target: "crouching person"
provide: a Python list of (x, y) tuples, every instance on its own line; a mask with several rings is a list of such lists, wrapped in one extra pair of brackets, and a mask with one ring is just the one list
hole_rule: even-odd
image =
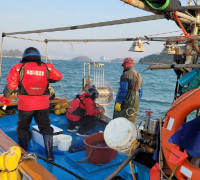
[(97, 120), (97, 115), (105, 113), (103, 108), (97, 108), (96, 106), (95, 99), (99, 97), (99, 94), (96, 88), (89, 88), (86, 92), (82, 92), (82, 91), (77, 95), (75, 99), (72, 100), (67, 111), (66, 116), (69, 124), (68, 129), (68, 131), (72, 132), (77, 130), (74, 128), (77, 126), (80, 126), (76, 134), (80, 136), (87, 136), (88, 134), (87, 132), (93, 128), (94, 128), (95, 125)]

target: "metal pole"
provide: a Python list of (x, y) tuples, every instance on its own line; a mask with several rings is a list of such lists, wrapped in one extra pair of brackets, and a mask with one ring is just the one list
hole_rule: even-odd
[[(162, 132), (161, 134), (162, 130), (162, 121), (163, 123), (162, 118), (161, 116), (159, 121), (160, 129), (160, 154), (159, 152), (160, 160), (160, 166), (161, 170), (163, 167), (163, 157), (162, 144)], [(163, 175), (161, 172), (161, 180), (163, 180)]]
[(102, 67), (100, 63), (100, 85), (99, 85), (101, 88), (102, 84), (101, 86), (102, 82)]
[(94, 65), (94, 78), (93, 76), (94, 82), (94, 86), (95, 84), (95, 62)]
[(103, 88), (105, 86), (104, 81), (105, 81), (104, 78), (104, 64), (103, 67)]
[(98, 65), (98, 88), (100, 85), (100, 69), (99, 66), (101, 65)]
[(177, 11), (177, 15), (180, 17), (185, 18), (191, 21), (197, 23), (195, 24), (200, 24), (200, 21), (198, 20), (196, 20), (196, 18), (192, 16), (187, 15), (183, 13)]
[(200, 64), (165, 64), (161, 65), (150, 65), (146, 70), (161, 69), (166, 69), (181, 68), (200, 68)]
[(84, 63), (84, 79), (85, 77), (85, 67), (86, 63)]
[(96, 88), (98, 85), (98, 63), (96, 66)]
[(90, 82), (90, 63), (88, 63), (88, 79), (89, 85), (91, 85)]
[(3, 49), (3, 37), (2, 35), (1, 48), (1, 52), (0, 65), (0, 90), (1, 88), (1, 73), (2, 67), (2, 63)]
[(45, 42), (46, 44), (46, 62), (47, 64), (48, 56), (48, 42), (46, 38)]

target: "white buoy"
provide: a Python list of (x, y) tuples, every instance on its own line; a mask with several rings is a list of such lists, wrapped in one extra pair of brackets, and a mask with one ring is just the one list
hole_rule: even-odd
[[(104, 133), (104, 138), (107, 145), (107, 146), (120, 152), (126, 153), (127, 154), (132, 144), (140, 135), (139, 131), (135, 124), (123, 117), (119, 117), (117, 118), (112, 120), (106, 127)], [(135, 149), (137, 146), (136, 144)]]

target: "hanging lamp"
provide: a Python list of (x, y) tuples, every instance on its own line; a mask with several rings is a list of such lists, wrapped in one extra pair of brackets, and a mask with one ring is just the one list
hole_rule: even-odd
[(179, 52), (179, 48), (178, 50), (179, 47), (178, 47), (174, 44), (167, 43), (167, 45), (166, 43), (161, 53), (162, 54), (179, 54), (176, 52)]
[(134, 41), (132, 45), (129, 50), (129, 51), (136, 52), (144, 52), (145, 50), (142, 44), (141, 39), (137, 39), (139, 40)]

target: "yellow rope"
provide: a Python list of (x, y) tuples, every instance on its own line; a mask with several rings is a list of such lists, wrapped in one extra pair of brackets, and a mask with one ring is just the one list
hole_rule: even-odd
[[(134, 147), (138, 142), (136, 139), (132, 144), (130, 149), (129, 152), (129, 157), (131, 155), (132, 151), (132, 150)], [(129, 163), (132, 175), (133, 179), (136, 180), (133, 170), (133, 169), (132, 165), (133, 167), (132, 162), (131, 160)]]
[(28, 40), (40, 42), (44, 42), (44, 40), (40, 40), (27, 38), (20, 37), (14, 36), (10, 36), (6, 35), (6, 37), (15, 38), (19, 39)]

